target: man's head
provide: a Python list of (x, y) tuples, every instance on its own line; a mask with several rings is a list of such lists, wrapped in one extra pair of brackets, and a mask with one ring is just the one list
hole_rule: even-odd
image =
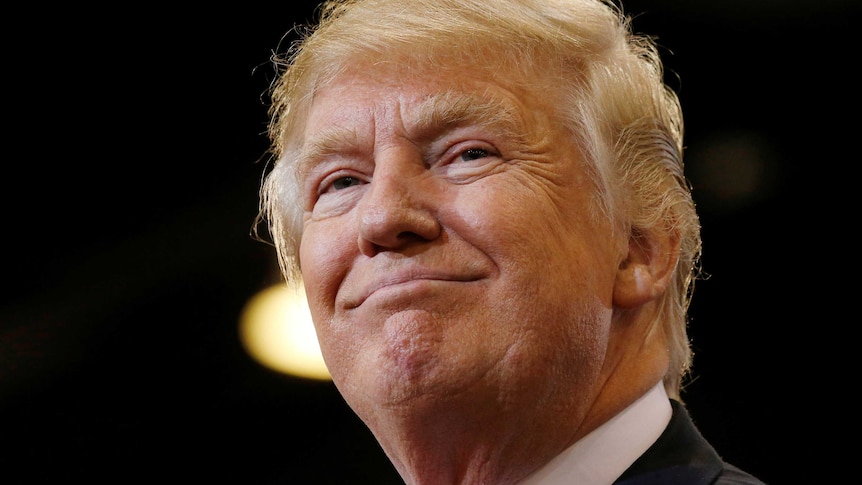
[(691, 358), (686, 335), (686, 311), (700, 249), (699, 223), (682, 170), (682, 120), (676, 97), (664, 86), (657, 54), (649, 41), (632, 37), (620, 12), (593, 0), (522, 1), (367, 0), (326, 4), (321, 25), (283, 58), (284, 73), (273, 88), (271, 137), (277, 161), (262, 190), (262, 204), (287, 278), (303, 278), (323, 351), (336, 385), (389, 452), (395, 447), (393, 421), (418, 422), (448, 410), (452, 419), (473, 419), (478, 433), (508, 413), (584, 425), (578, 432), (564, 426), (550, 432), (583, 434), (662, 378), (671, 397), (676, 395)]

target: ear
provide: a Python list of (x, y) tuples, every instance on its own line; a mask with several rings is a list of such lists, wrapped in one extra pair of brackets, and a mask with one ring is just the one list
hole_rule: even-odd
[(660, 297), (666, 290), (676, 267), (679, 256), (679, 238), (677, 234), (659, 226), (648, 232), (633, 231), (629, 240), (627, 257), (620, 263), (614, 286), (613, 301), (615, 306), (627, 309), (636, 308)]

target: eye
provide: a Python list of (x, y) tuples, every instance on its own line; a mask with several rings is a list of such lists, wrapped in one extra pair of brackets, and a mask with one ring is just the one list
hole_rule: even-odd
[(480, 159), (489, 156), (489, 152), (487, 150), (479, 148), (471, 148), (464, 151), (460, 154), (460, 159), (463, 161), (470, 161)]
[(333, 180), (331, 183), (332, 189), (337, 191), (351, 187), (360, 184), (361, 182), (358, 178), (350, 176), (344, 176)]

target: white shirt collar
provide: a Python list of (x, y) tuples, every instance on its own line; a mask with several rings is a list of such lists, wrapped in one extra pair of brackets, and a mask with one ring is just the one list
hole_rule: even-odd
[(543, 467), (522, 481), (519, 485), (555, 485), (576, 483), (580, 485), (610, 485), (642, 454), (656, 441), (670, 421), (672, 410), (663, 384), (659, 382), (656, 386), (615, 416), (569, 447)]

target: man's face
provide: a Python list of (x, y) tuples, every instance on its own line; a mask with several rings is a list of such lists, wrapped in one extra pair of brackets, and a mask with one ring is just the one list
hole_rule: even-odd
[(419, 409), (456, 408), (462, 403), (487, 403), (488, 414), (503, 406), (568, 401), (568, 412), (582, 413), (596, 392), (607, 345), (615, 273), (628, 242), (590, 209), (595, 193), (573, 140), (549, 112), (541, 93), (516, 90), (465, 69), (446, 73), (429, 72), (406, 79), (396, 71), (357, 70), (334, 81), (315, 94), (305, 133), (300, 175), (305, 213), (299, 260), (323, 354), (337, 387), (358, 414), (372, 424), (383, 413), (409, 406)]

